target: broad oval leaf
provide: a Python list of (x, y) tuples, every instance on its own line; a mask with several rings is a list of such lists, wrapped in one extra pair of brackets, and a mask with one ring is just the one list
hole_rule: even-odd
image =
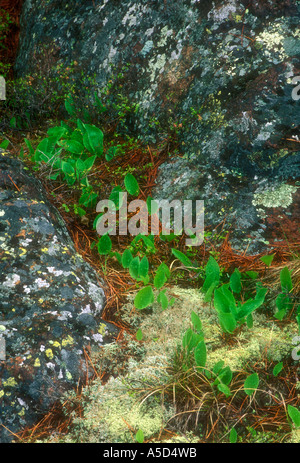
[(136, 439), (138, 443), (143, 443), (144, 441), (144, 435), (142, 430), (140, 429), (139, 429), (136, 434)]
[(125, 249), (125, 250), (122, 255), (122, 264), (123, 268), (129, 268), (130, 264), (133, 259), (133, 257), (131, 251), (129, 249)]
[(230, 287), (232, 291), (236, 293), (240, 293), (242, 288), (241, 281), (241, 275), (238, 269), (235, 269), (230, 278)]
[(167, 278), (164, 269), (160, 268), (162, 269), (158, 269), (155, 275), (154, 280), (154, 286), (158, 289), (159, 289), (164, 285), (167, 280)]
[(287, 407), (288, 413), (292, 421), (296, 427), (297, 428), (299, 428), (300, 426), (300, 412), (296, 407), (289, 405)]
[(137, 181), (135, 177), (130, 173), (129, 173), (125, 176), (124, 181), (125, 187), (129, 194), (136, 196), (139, 194), (139, 186)]
[(140, 260), (138, 256), (135, 256), (131, 261), (129, 267), (129, 272), (131, 277), (137, 280), (139, 278), (139, 274)]
[(84, 125), (85, 131), (85, 132), (83, 136), (83, 142), (86, 149), (93, 154), (97, 155), (98, 156), (102, 156), (103, 152), (103, 133), (100, 129), (93, 125), (86, 124)]
[(108, 234), (104, 234), (100, 239), (97, 246), (98, 251), (100, 255), (104, 255), (108, 254), (111, 250), (112, 246), (112, 243), (110, 238)]
[(206, 277), (202, 288), (203, 292), (207, 292), (211, 285), (214, 285), (214, 287), (219, 283), (220, 275), (220, 269), (218, 264), (215, 259), (211, 256), (210, 255), (208, 262), (207, 262), (205, 271)]
[(144, 257), (141, 259), (139, 270), (139, 273), (141, 277), (146, 277), (148, 275), (149, 267), (149, 262), (146, 256), (142, 256)]
[(235, 443), (237, 442), (237, 438), (238, 436), (236, 431), (235, 428), (232, 428), (230, 432), (229, 438), (230, 442), (231, 443)]
[(265, 263), (265, 265), (269, 267), (271, 264), (275, 256), (275, 254), (271, 254), (273, 255), (269, 255), (263, 256), (259, 259), (264, 263)]
[(273, 369), (273, 375), (276, 376), (280, 373), (283, 367), (283, 362), (278, 362), (280, 363), (277, 363)]
[(147, 307), (152, 304), (154, 300), (154, 296), (152, 286), (148, 286), (143, 288), (137, 293), (134, 302), (135, 307), (139, 310), (143, 309)]
[(247, 395), (252, 395), (256, 390), (258, 386), (259, 382), (259, 377), (257, 373), (255, 373), (253, 374), (248, 376), (245, 381), (244, 384), (244, 390)]

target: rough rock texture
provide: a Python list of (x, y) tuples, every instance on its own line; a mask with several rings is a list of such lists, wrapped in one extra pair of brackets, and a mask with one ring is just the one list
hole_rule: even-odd
[[(248, 248), (253, 251), (272, 236), (273, 230), (264, 215), (282, 216), (293, 228), (300, 216), (287, 209), (296, 195), (295, 182), (300, 176), (300, 162), (298, 130), (300, 114), (299, 101), (295, 97), (293, 77), (299, 75), (300, 34), (298, 29), (300, 12), (299, 0), (163, 0), (124, 1), (106, 0), (100, 2), (76, 0), (72, 2), (25, 0), (23, 8), (20, 47), (15, 69), (18, 75), (30, 74), (36, 65), (45, 74), (49, 62), (78, 62), (78, 68), (95, 74), (100, 89), (109, 81), (112, 72), (111, 63), (117, 70), (129, 64), (122, 90), (133, 102), (140, 103), (134, 126), (135, 133), (147, 142), (160, 140), (168, 135), (173, 137), (183, 158), (175, 158), (161, 167), (154, 197), (167, 199), (204, 199), (206, 203), (206, 223), (215, 226), (224, 220), (236, 231), (232, 241), (240, 247), (254, 239), (256, 244)], [(275, 209), (266, 206), (262, 194), (275, 198)], [(259, 194), (260, 204), (255, 200)]]
[(58, 212), (46, 199), (40, 182), (28, 173), (21, 162), (0, 152), (0, 335), (4, 337), (6, 345), (6, 360), (0, 361), (0, 421), (7, 429), (0, 426), (0, 442), (7, 442), (12, 436), (8, 430), (14, 432), (21, 430), (26, 425), (30, 425), (58, 399), (65, 390), (76, 387), (79, 380), (87, 377), (90, 373), (84, 353), (84, 347), (88, 352), (91, 347), (99, 347), (112, 340), (115, 331), (114, 326), (102, 320), (101, 315), (105, 301), (104, 291), (93, 269), (75, 251), (72, 241)]

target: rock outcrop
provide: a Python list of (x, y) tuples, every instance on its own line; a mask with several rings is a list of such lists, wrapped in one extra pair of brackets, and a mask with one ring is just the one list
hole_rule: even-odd
[[(131, 101), (140, 104), (131, 128), (147, 143), (161, 140), (167, 136), (174, 142), (181, 157), (175, 156), (161, 167), (154, 197), (168, 199), (203, 199), (206, 203), (206, 224), (214, 227), (225, 220), (233, 231), (232, 242), (240, 248), (247, 247), (253, 252), (269, 239), (277, 238), (278, 216), (282, 216), (292, 230), (299, 219), (291, 204), (298, 199), (296, 180), (300, 178), (299, 129), (299, 97), (294, 78), (300, 75), (299, 62), (300, 47), (299, 24), (300, 6), (297, 0), (151, 0), (118, 2), (113, 0), (100, 2), (76, 0), (72, 2), (25, 0), (21, 21), (20, 46), (15, 68), (18, 76), (34, 73), (36, 65), (45, 78), (49, 63), (68, 63), (75, 59), (79, 70), (95, 75), (100, 90), (111, 79), (112, 65), (117, 70), (129, 65), (124, 77), (122, 90)], [(46, 46), (53, 52), (42, 54)]]
[(5, 342), (5, 351), (0, 360), (0, 442), (8, 442), (14, 437), (10, 432), (15, 433), (32, 424), (56, 402), (66, 390), (76, 387), (79, 381), (90, 377), (91, 369), (85, 353), (91, 348), (99, 348), (107, 342), (112, 341), (116, 332), (115, 326), (103, 321), (101, 317), (105, 302), (103, 283), (98, 280), (94, 270), (75, 251), (74, 245), (58, 212), (47, 200), (40, 182), (30, 174), (19, 160), (0, 152), (0, 332), (2, 347)]

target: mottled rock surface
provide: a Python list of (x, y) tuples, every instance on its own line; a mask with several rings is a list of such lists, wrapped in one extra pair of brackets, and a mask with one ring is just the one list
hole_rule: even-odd
[[(293, 77), (300, 75), (299, 57), (300, 51), (299, 30), (300, 4), (298, 0), (163, 0), (123, 1), (105, 0), (101, 2), (76, 0), (72, 2), (25, 0), (21, 24), (20, 48), (15, 68), (18, 75), (30, 74), (37, 67), (42, 74), (47, 72), (49, 62), (66, 64), (75, 59), (78, 64), (78, 71), (95, 74), (100, 90), (108, 83), (112, 73), (111, 64), (118, 70), (128, 64), (122, 91), (131, 101), (140, 104), (132, 128), (135, 134), (148, 143), (171, 137), (183, 158), (175, 158), (161, 166), (154, 197), (167, 199), (202, 199), (206, 201), (206, 224), (215, 226), (224, 220), (234, 230), (233, 243), (240, 247), (254, 240), (249, 250), (254, 251), (268, 239), (276, 237), (269, 223), (262, 215), (282, 217), (286, 224), (289, 219), (292, 229), (300, 216), (287, 208), (297, 197), (294, 183), (300, 178), (299, 127), (300, 111)], [(264, 210), (262, 195), (275, 197), (275, 208)], [(262, 201), (259, 206), (256, 200), (257, 194)]]
[(68, 389), (76, 387), (79, 380), (87, 377), (91, 374), (83, 350), (100, 347), (113, 339), (115, 331), (114, 326), (102, 320), (101, 315), (105, 301), (102, 281), (98, 281), (94, 271), (76, 252), (62, 219), (57, 211), (47, 200), (40, 182), (31, 175), (21, 162), (0, 152), (0, 335), (5, 339), (7, 359), (0, 361), (0, 421), (8, 430), (0, 425), (0, 442), (6, 442), (13, 436), (7, 431), (18, 432), (26, 425), (31, 425)]

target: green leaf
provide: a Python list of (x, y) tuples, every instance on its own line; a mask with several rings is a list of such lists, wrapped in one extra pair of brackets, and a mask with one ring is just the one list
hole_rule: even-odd
[(140, 429), (139, 429), (136, 434), (136, 439), (138, 443), (143, 443), (144, 441), (144, 435), (142, 430)]
[(224, 285), (214, 291), (214, 306), (218, 313), (235, 313), (236, 307), (236, 305), (234, 297), (230, 291), (226, 288), (226, 285)]
[(206, 269), (205, 271), (206, 277), (202, 288), (203, 292), (207, 292), (211, 287), (211, 285), (214, 285), (214, 287), (219, 283), (220, 275), (220, 269), (218, 264), (215, 259), (211, 256), (210, 257), (206, 265)]
[(163, 310), (167, 309), (168, 305), (169, 307), (169, 302), (164, 290), (160, 292), (157, 298), (157, 302), (160, 303)]
[(281, 363), (277, 363), (273, 369), (273, 375), (276, 376), (280, 373), (283, 367), (283, 362), (279, 362)]
[(162, 268), (157, 270), (154, 279), (154, 287), (155, 285), (156, 289), (160, 289), (165, 283), (167, 280), (166, 274), (164, 269)]
[(235, 443), (237, 442), (237, 438), (238, 436), (236, 431), (235, 428), (232, 428), (229, 435), (229, 439), (230, 443)]
[(84, 125), (85, 131), (85, 132), (83, 136), (83, 142), (86, 149), (93, 154), (94, 154), (99, 157), (102, 156), (103, 152), (103, 133), (100, 129), (93, 125), (86, 124)]
[(105, 158), (108, 162), (112, 160), (117, 154), (119, 150), (119, 147), (117, 146), (113, 146), (109, 148), (105, 155)]
[(218, 375), (218, 376), (214, 382), (214, 384), (222, 383), (226, 385), (229, 385), (232, 379), (233, 374), (229, 366), (226, 367), (221, 369), (221, 370)]
[(293, 284), (291, 278), (291, 274), (290, 270), (286, 267), (280, 271), (280, 278), (282, 291), (290, 292), (293, 288)]
[(9, 143), (9, 140), (3, 140), (1, 144), (0, 143), (0, 148), (4, 149), (5, 151), (9, 145), (10, 141)]
[(148, 260), (146, 256), (143, 256), (140, 263), (139, 272), (141, 277), (146, 277), (148, 274), (149, 268), (149, 264)]
[(222, 383), (219, 383), (217, 386), (218, 390), (224, 394), (225, 394), (226, 397), (229, 397), (231, 394), (230, 388), (226, 385)]
[(194, 327), (198, 332), (201, 332), (202, 330), (202, 323), (198, 315), (193, 311), (191, 313), (191, 320)]
[(152, 304), (154, 300), (154, 296), (152, 286), (148, 286), (143, 288), (137, 293), (134, 302), (135, 307), (139, 310), (143, 309), (147, 307)]
[(172, 248), (172, 252), (175, 257), (181, 261), (181, 263), (187, 267), (193, 267), (193, 266), (190, 260), (185, 254), (180, 251), (176, 249)]
[(31, 156), (35, 155), (34, 154), (34, 150), (30, 141), (31, 140), (29, 140), (25, 138), (24, 140), (27, 147)]
[(230, 287), (232, 291), (236, 293), (240, 293), (242, 288), (241, 281), (241, 274), (238, 269), (235, 269), (230, 278)]
[(65, 108), (69, 115), (72, 116), (76, 113), (75, 106), (74, 108), (73, 100), (70, 98), (65, 100)]
[(58, 140), (64, 136), (67, 135), (68, 132), (65, 127), (59, 126), (55, 127), (53, 127), (48, 129), (47, 133), (49, 137), (52, 137), (57, 139)]
[(86, 130), (85, 128), (85, 124), (79, 119), (77, 119), (77, 126), (79, 130), (80, 130), (82, 134), (84, 134)]
[(299, 410), (295, 407), (290, 405), (288, 405), (287, 408), (289, 416), (296, 427), (297, 428), (299, 428), (300, 426), (300, 414)]
[(245, 381), (244, 384), (244, 389), (246, 394), (250, 396), (251, 395), (255, 392), (258, 386), (259, 382), (259, 377), (257, 373), (255, 373), (253, 374), (248, 376)]
[(252, 271), (247, 271), (246, 270), (245, 275), (251, 279), (257, 279), (258, 275), (259, 275), (258, 272)]
[(129, 267), (129, 272), (132, 278), (136, 279), (136, 281), (139, 277), (139, 274), (140, 260), (138, 256), (135, 256), (131, 261)]
[(13, 117), (11, 118), (9, 123), (10, 127), (15, 128), (16, 128), (17, 124), (17, 120), (16, 117)]
[(133, 258), (131, 251), (128, 249), (127, 249), (123, 252), (122, 259), (122, 264), (123, 268), (129, 268), (129, 266)]
[(265, 288), (260, 288), (257, 293), (254, 300), (250, 299), (243, 304), (238, 312), (238, 319), (240, 320), (246, 317), (263, 304), (266, 294), (268, 290)]
[(122, 255), (118, 252), (114, 252), (113, 254), (114, 258), (115, 256), (117, 260), (120, 265), (122, 265)]
[(143, 334), (141, 330), (142, 329), (138, 329), (137, 333), (136, 334), (136, 338), (139, 342), (140, 341), (143, 339)]
[(112, 243), (110, 238), (108, 234), (107, 233), (101, 237), (98, 243), (98, 246), (97, 246), (99, 254), (102, 255), (106, 255), (110, 252), (112, 247)]
[(79, 154), (83, 153), (84, 149), (84, 147), (82, 144), (75, 140), (61, 140), (63, 141), (58, 141), (58, 145), (62, 147), (67, 151), (71, 152), (73, 154)]
[(97, 201), (98, 197), (98, 195), (96, 192), (90, 191), (85, 191), (87, 192), (83, 193), (79, 199), (79, 204), (84, 206), (87, 207), (93, 207)]
[(218, 281), (214, 281), (211, 285), (207, 290), (204, 297), (204, 301), (206, 302), (210, 302), (214, 291), (219, 282)]
[(193, 330), (189, 328), (185, 333), (182, 339), (182, 344), (183, 348), (185, 348), (189, 351), (190, 351), (195, 348), (198, 344), (199, 342), (203, 341), (203, 336), (204, 335), (195, 333)]
[(197, 345), (194, 352), (195, 361), (197, 366), (200, 367), (205, 367), (206, 363), (207, 355), (206, 345), (204, 341), (200, 341)]
[(246, 321), (247, 327), (251, 329), (253, 326), (253, 318), (252, 314), (249, 314), (246, 319)]
[(48, 163), (52, 160), (54, 153), (53, 145), (51, 142), (49, 138), (44, 138), (39, 144), (35, 152), (35, 162), (39, 162), (43, 161), (47, 163)]
[(124, 181), (125, 187), (129, 194), (136, 196), (139, 194), (139, 187), (138, 183), (136, 179), (132, 174), (129, 173), (125, 176)]
[(224, 361), (222, 360), (219, 361), (214, 365), (213, 370), (213, 374), (214, 372), (217, 376), (219, 373), (222, 369), (224, 365)]
[(232, 313), (219, 313), (218, 316), (219, 316), (219, 320), (221, 327), (222, 328), (224, 332), (233, 333), (236, 328), (237, 324), (235, 318)]
[(76, 169), (77, 177), (79, 178), (81, 174), (85, 172), (85, 165), (83, 161), (79, 158), (79, 160), (78, 158), (75, 165)]
[(271, 254), (273, 255), (269, 255), (263, 256), (259, 259), (269, 267), (271, 264), (275, 256), (275, 254)]
[(96, 155), (88, 158), (84, 161), (85, 169), (85, 170), (89, 171), (87, 170), (90, 170), (93, 166), (97, 156)]

